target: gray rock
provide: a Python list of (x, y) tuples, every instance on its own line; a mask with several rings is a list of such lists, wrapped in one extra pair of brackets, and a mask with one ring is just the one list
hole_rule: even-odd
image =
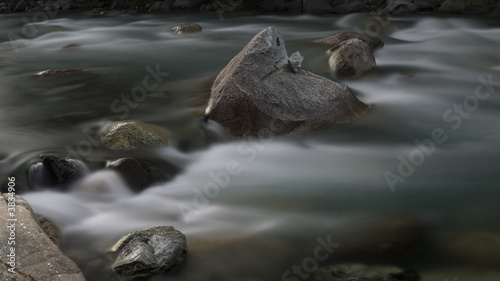
[(161, 226), (130, 233), (124, 236), (107, 251), (115, 255), (116, 259), (112, 267), (113, 271), (125, 277), (131, 278), (144, 277), (159, 273), (169, 272), (176, 266), (182, 262), (187, 251), (186, 238), (182, 233), (170, 226)]
[(103, 145), (112, 150), (134, 150), (143, 148), (167, 145), (172, 136), (170, 132), (166, 129), (158, 126), (136, 121), (123, 121), (121, 122), (115, 122), (107, 124), (100, 129), (97, 135)]
[(67, 185), (88, 173), (89, 170), (86, 164), (79, 160), (59, 158), (53, 155), (40, 155), (41, 162), (31, 166), (28, 172), (28, 184), (32, 187), (66, 187)]
[(361, 116), (366, 112), (368, 106), (358, 100), (350, 90), (345, 86), (301, 69), (296, 74), (288, 65), (288, 57), (283, 38), (279, 32), (272, 26), (258, 33), (239, 54), (231, 60), (227, 66), (219, 73), (212, 86), (210, 98), (205, 112), (207, 117), (222, 124), (231, 138), (252, 137), (273, 134), (300, 133), (325, 128), (331, 126), (348, 122)]
[(394, 14), (410, 14), (416, 12), (417, 8), (417, 6), (411, 2), (406, 0), (390, 0), (386, 1), (388, 2), (385, 10), (383, 10), (387, 13)]
[(288, 61), (289, 65), (293, 72), (298, 73), (301, 67), (301, 64), (304, 58), (303, 57), (299, 52), (294, 52), (290, 57)]
[(376, 67), (375, 59), (370, 47), (363, 41), (354, 38), (344, 41), (327, 51), (327, 55), (329, 56), (328, 63), (330, 71), (340, 77), (358, 77), (370, 70)]
[[(0, 264), (0, 277), (4, 280), (73, 281), (84, 281), (85, 279), (79, 268), (68, 258), (64, 255), (54, 243), (48, 237), (40, 226), (29, 204), (22, 198), (15, 195), (11, 197), (7, 194), (2, 194), (0, 200), (0, 221), (7, 223), (7, 220), (12, 218), (8, 212), (8, 202), (14, 202), (10, 198), (14, 198), (16, 204), (15, 209), (16, 228), (15, 245), (10, 245), (6, 242), (0, 243), (0, 256), (5, 259)], [(15, 267), (16, 273), (13, 274), (3, 269), (12, 267), (8, 264), (12, 261), (8, 256), (12, 251), (11, 247), (15, 247)], [(0, 228), (0, 241), (7, 241), (11, 235), (11, 230), (6, 226)], [(6, 273), (10, 274), (8, 278), (4, 278)]]
[(416, 281), (420, 280), (420, 276), (415, 272), (401, 269), (397, 267), (387, 266), (369, 266), (361, 264), (341, 264), (337, 265), (322, 267), (317, 270), (315, 274), (315, 281)]
[(346, 40), (355, 38), (363, 41), (370, 46), (371, 49), (374, 50), (384, 46), (384, 42), (379, 38), (366, 35), (354, 32), (338, 32), (333, 34), (313, 41), (313, 42), (318, 43), (325, 44), (329, 45), (333, 47), (342, 42)]
[(177, 25), (171, 28), (171, 32), (172, 31), (177, 34), (184, 34), (193, 33), (197, 33), (202, 31), (202, 27), (198, 24), (194, 23), (187, 23), (183, 24)]

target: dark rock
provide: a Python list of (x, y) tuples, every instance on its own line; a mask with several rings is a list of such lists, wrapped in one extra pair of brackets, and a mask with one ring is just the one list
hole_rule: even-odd
[(312, 41), (316, 43), (326, 44), (331, 46), (335, 46), (343, 41), (355, 38), (363, 41), (373, 50), (384, 46), (384, 42), (378, 38), (366, 35), (355, 32), (340, 32)]
[(360, 12), (366, 8), (366, 5), (360, 0), (356, 1), (345, 1), (343, 4), (335, 6), (333, 9), (333, 12), (342, 14), (355, 13)]
[(274, 27), (270, 27), (257, 34), (243, 50), (219, 73), (212, 86), (210, 99), (205, 112), (207, 117), (222, 124), (231, 138), (252, 137), (273, 134), (299, 133), (326, 128), (335, 125), (346, 123), (362, 116), (369, 107), (358, 100), (346, 86), (301, 69), (296, 73), (290, 68), (284, 39)]
[(197, 33), (202, 31), (202, 27), (198, 24), (194, 23), (184, 23), (186, 24), (182, 24), (172, 27), (171, 29), (174, 33), (178, 34), (182, 34)]
[(40, 226), (45, 233), (49, 238), (55, 245), (59, 245), (61, 241), (61, 233), (59, 229), (55, 223), (43, 216), (38, 214), (35, 214)]
[(404, 270), (397, 267), (387, 266), (369, 266), (361, 264), (341, 264), (337, 265), (322, 267), (317, 270), (315, 276), (315, 281), (416, 281), (420, 280), (420, 276), (415, 271)]
[(203, 0), (175, 0), (170, 6), (169, 4), (170, 8), (172, 8), (178, 10), (183, 10), (198, 11), (203, 3), (205, 1)]
[(169, 7), (168, 3), (164, 1), (155, 1), (151, 6), (149, 10), (149, 12), (167, 12), (170, 10)]
[(302, 9), (304, 14), (326, 14), (332, 12), (333, 12), (334, 6), (330, 0), (304, 0), (303, 3), (303, 9)]
[(124, 121), (120, 122), (115, 122), (107, 124), (100, 129), (97, 135), (103, 145), (112, 150), (134, 150), (143, 148), (167, 145), (172, 135), (167, 129), (158, 126), (136, 121)]
[(488, 2), (490, 1), (478, 0), (463, 1), (451, 0), (445, 0), (439, 9), (440, 12), (457, 13), (462, 13), (483, 14), (488, 13), (493, 7)]
[(417, 6), (411, 2), (406, 0), (390, 0), (386, 1), (388, 2), (385, 10), (383, 10), (387, 13), (394, 14), (409, 14), (413, 13), (417, 10)]
[[(123, 158), (113, 161), (107, 163), (106, 168), (115, 170), (123, 177), (132, 190), (137, 192), (143, 190), (153, 184), (166, 181), (169, 176), (162, 170), (152, 165), (147, 162), (132, 158)], [(173, 167), (177, 171), (170, 171), (172, 174), (176, 173), (180, 169)]]
[[(5, 222), (12, 217), (9, 216), (7, 203), (15, 201), (16, 205), (15, 209), (16, 227), (15, 245), (9, 245), (6, 243), (1, 243), (0, 250), (0, 256), (5, 259), (0, 264), (0, 274), (1, 280), (40, 280), (63, 281), (84, 281), (85, 279), (79, 268), (68, 258), (66, 257), (44, 232), (40, 226), (29, 204), (22, 198), (15, 195), (11, 197), (7, 194), (2, 194), (0, 200), (0, 221)], [(10, 255), (11, 247), (15, 247), (15, 254), (16, 258), (15, 269), (16, 273), (13, 274), (2, 269), (10, 268), (8, 255)], [(11, 237), (9, 228), (5, 226), (0, 228), (0, 240), (7, 241)], [(6, 273), (11, 274), (8, 278), (4, 278)]]
[(376, 11), (384, 5), (385, 1), (386, 0), (365, 0), (364, 2), (368, 10), (369, 9), (371, 11)]
[(75, 74), (84, 73), (88, 72), (88, 70), (82, 69), (49, 69), (37, 73), (36, 75), (41, 76), (53, 76), (58, 75)]
[(330, 71), (338, 77), (358, 77), (370, 70), (376, 67), (375, 58), (369, 46), (364, 41), (353, 38), (353, 39), (345, 40), (326, 52), (329, 57), (328, 63)]
[(41, 155), (41, 162), (31, 166), (28, 172), (28, 184), (32, 187), (50, 187), (65, 186), (84, 175), (88, 172), (88, 168), (85, 163), (78, 160), (57, 158), (56, 156), (50, 155)]
[(438, 6), (442, 3), (442, 0), (413, 0), (413, 4), (416, 6), (418, 11), (432, 11), (436, 10)]
[(161, 226), (130, 233), (124, 236), (107, 251), (115, 255), (116, 259), (112, 267), (113, 271), (125, 277), (131, 278), (144, 277), (159, 273), (169, 272), (182, 262), (187, 251), (186, 238), (182, 233), (170, 226)]
[(28, 10), (29, 6), (28, 2), (24, 0), (19, 1), (18, 3), (13, 10), (13, 12), (24, 12)]
[(281, 0), (277, 1), (262, 1), (258, 3), (256, 9), (263, 11), (261, 12), (270, 13), (275, 13), (296, 14), (300, 14), (302, 11), (302, 2), (304, 1), (296, 0)]

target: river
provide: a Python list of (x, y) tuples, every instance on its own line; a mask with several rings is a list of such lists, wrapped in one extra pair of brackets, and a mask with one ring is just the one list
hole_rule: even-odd
[[(103, 251), (128, 232), (160, 225), (171, 225), (187, 235), (189, 252), (185, 264), (173, 275), (156, 275), (152, 280), (270, 280), (286, 280), (283, 273), (310, 256), (321, 239), (334, 241), (339, 247), (320, 266), (342, 261), (392, 264), (417, 270), (427, 280), (487, 280), (488, 267), (477, 270), (477, 264), (467, 259), (455, 261), (441, 255), (443, 233), (500, 233), (499, 185), (500, 157), (500, 34), (499, 21), (488, 18), (421, 15), (388, 17), (372, 14), (358, 14), (326, 17), (304, 16), (252, 16), (232, 17), (226, 14), (91, 15), (52, 13), (0, 15), (0, 136), (0, 172), (2, 176), (15, 176), (19, 186), (26, 186), (26, 170), (44, 153), (83, 158), (94, 171), (64, 192), (52, 190), (27, 190), (22, 194), (37, 212), (53, 220), (61, 229), (63, 236), (62, 250), (77, 263), (89, 280), (101, 281), (116, 280), (105, 269), (111, 263)], [(218, 143), (205, 147), (197, 143), (197, 117), (201, 116), (209, 95), (210, 80), (261, 30), (272, 25), (283, 34), (289, 54), (298, 51), (305, 57), (302, 68), (327, 77), (324, 54), (327, 47), (309, 42), (337, 31), (358, 31), (381, 38), (386, 46), (374, 52), (378, 68), (357, 79), (339, 80), (352, 89), (359, 99), (373, 106), (364, 118), (345, 126), (294, 136), (271, 136), (267, 138)], [(111, 172), (102, 170), (106, 160), (118, 158), (128, 154), (110, 152), (96, 145), (89, 131), (102, 121), (131, 119), (152, 123), (169, 128), (178, 138), (172, 146), (136, 152), (136, 156), (183, 167), (173, 180), (134, 194)], [(405, 240), (412, 228), (423, 233), (412, 250), (402, 251), (395, 259), (391, 251), (380, 253), (369, 248), (375, 245), (361, 241), (377, 231), (391, 235), (391, 220), (410, 225), (395, 238)], [(155, 71), (160, 74), (146, 98), (128, 103), (123, 101), (145, 77)], [(203, 28), (202, 33), (177, 35), (167, 31), (171, 26), (187, 22), (198, 22)], [(36, 76), (39, 71), (56, 68), (80, 68), (90, 70), (82, 74), (53, 77)]]

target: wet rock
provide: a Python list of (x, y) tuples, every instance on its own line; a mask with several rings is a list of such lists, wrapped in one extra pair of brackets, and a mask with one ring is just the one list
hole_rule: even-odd
[[(165, 170), (160, 169), (145, 161), (133, 158), (122, 158), (117, 160), (113, 161), (107, 163), (106, 168), (115, 170), (123, 177), (132, 190), (137, 192), (143, 190), (148, 187), (155, 183), (164, 182), (178, 172), (180, 168), (174, 167), (170, 168), (169, 172), (172, 176), (166, 174)], [(176, 171), (172, 171), (173, 168)]]
[(62, 187), (66, 186), (72, 182), (86, 174), (89, 170), (86, 164), (79, 160), (59, 158), (53, 155), (40, 155), (41, 162), (31, 166), (28, 172), (28, 184), (32, 187)]
[(338, 77), (358, 77), (370, 70), (375, 68), (376, 66), (375, 58), (369, 46), (364, 41), (357, 39), (350, 39), (341, 42), (334, 47), (327, 51), (327, 55), (329, 56), (328, 63), (330, 71)]
[(370, 36), (354, 32), (339, 32), (313, 41), (316, 43), (326, 44), (333, 47), (344, 41), (351, 39), (357, 39), (362, 41), (366, 43), (370, 47), (372, 51), (376, 49), (384, 46), (384, 42), (380, 39), (375, 37)]
[(387, 0), (387, 5), (384, 11), (385, 13), (396, 14), (409, 14), (413, 13), (417, 10), (417, 6), (411, 2), (406, 0)]
[(64, 75), (75, 74), (84, 73), (88, 72), (88, 70), (82, 69), (49, 69), (37, 73), (36, 75), (41, 76), (47, 76)]
[(289, 60), (282, 35), (272, 26), (258, 33), (239, 54), (231, 60), (227, 66), (219, 73), (212, 86), (210, 98), (205, 113), (208, 118), (217, 122), (224, 126), (230, 138), (252, 137), (277, 134), (298, 133), (321, 129), (331, 126), (346, 123), (362, 116), (369, 107), (358, 100), (352, 92), (345, 86), (304, 70), (294, 72), (288, 63)]
[(161, 226), (130, 233), (124, 236), (116, 243), (112, 246), (108, 252), (115, 255), (116, 259), (112, 267), (113, 271), (125, 277), (135, 278), (140, 277), (144, 277), (159, 273), (169, 272), (183, 261), (184, 257), (187, 252), (186, 238), (182, 233), (170, 226)]
[(315, 281), (416, 281), (420, 280), (420, 276), (415, 271), (404, 270), (397, 267), (387, 266), (369, 266), (362, 264), (341, 264), (337, 265), (329, 266), (319, 268), (315, 275)]
[(182, 34), (197, 33), (202, 31), (202, 27), (198, 24), (194, 23), (184, 23), (186, 24), (182, 24), (172, 27), (171, 29), (174, 33), (178, 34)]
[(41, 215), (37, 214), (35, 214), (36, 217), (42, 229), (49, 238), (55, 245), (59, 245), (61, 241), (61, 234), (59, 229), (56, 224), (47, 218)]
[(98, 137), (103, 145), (112, 150), (134, 150), (143, 148), (167, 145), (172, 137), (171, 133), (166, 129), (158, 126), (137, 121), (123, 121), (121, 122), (112, 122), (102, 127), (97, 134)]
[[(40, 280), (63, 281), (84, 281), (85, 279), (79, 268), (68, 258), (66, 257), (44, 232), (40, 226), (29, 204), (21, 197), (14, 195), (2, 194), (0, 200), (0, 221), (8, 223), (7, 220), (13, 218), (9, 215), (7, 203), (15, 201), (16, 205), (15, 210), (15, 218), (18, 220), (15, 222), (15, 245), (10, 245), (6, 242), (0, 244), (0, 255), (4, 260), (0, 264), (0, 268), (8, 270), (14, 264), (10, 264), (11, 258), (7, 256), (12, 254), (11, 248), (15, 248), (15, 269), (16, 273), (13, 274), (7, 271), (0, 270), (0, 277), (4, 277), (6, 273), (12, 274), (6, 279), (0, 280)], [(0, 237), (1, 241), (8, 241), (11, 236), (11, 229), (7, 227), (0, 227)]]

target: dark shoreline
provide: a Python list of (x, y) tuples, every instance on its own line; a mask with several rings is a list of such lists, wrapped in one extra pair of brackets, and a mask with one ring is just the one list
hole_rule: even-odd
[(41, 0), (0, 0), (0, 14), (31, 12), (36, 12), (40, 11), (47, 12), (63, 11), (88, 12), (95, 14), (118, 13), (157, 13), (180, 12), (215, 12), (219, 14), (243, 14), (252, 15), (265, 14), (298, 15), (305, 14), (322, 15), (358, 13), (397, 14), (417, 14), (424, 13), (453, 14), (500, 16), (500, 0), (372, 0), (357, 0), (353, 1), (335, 0), (284, 0), (278, 1), (252, 0), (165, 0), (161, 1), (147, 0)]

